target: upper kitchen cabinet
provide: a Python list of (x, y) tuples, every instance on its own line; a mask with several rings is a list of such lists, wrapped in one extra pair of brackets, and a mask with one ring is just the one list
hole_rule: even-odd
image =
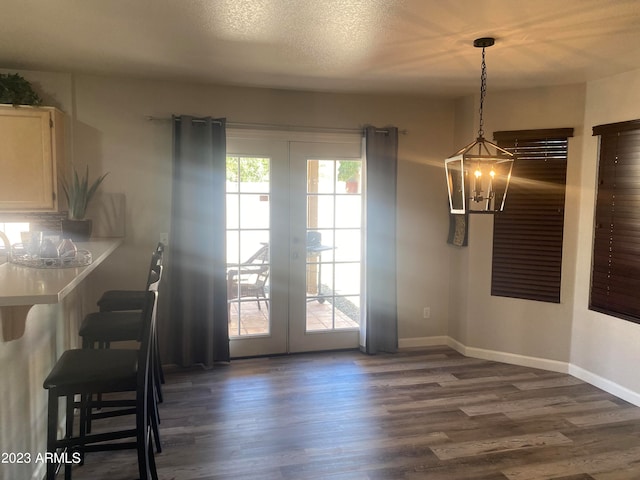
[(40, 107), (0, 105), (0, 211), (11, 212), (50, 212), (58, 210), (58, 176), (63, 167), (64, 153), (64, 113), (52, 107)]

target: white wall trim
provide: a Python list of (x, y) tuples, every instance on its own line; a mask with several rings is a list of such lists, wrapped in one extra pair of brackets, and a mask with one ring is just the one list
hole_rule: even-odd
[(505, 363), (563, 373), (569, 373), (569, 364), (564, 362), (506, 352), (485, 349), (467, 346), (448, 336), (448, 345), (456, 350), (460, 353), (466, 356)]
[(567, 373), (637, 406), (640, 406), (640, 393), (633, 391), (614, 382), (568, 362), (564, 362), (536, 357), (466, 346), (452, 337), (446, 336), (409, 338), (399, 339), (399, 348), (412, 348), (425, 346), (446, 345), (466, 356), (534, 368), (562, 373)]
[(573, 364), (570, 364), (569, 373), (570, 374), (605, 391), (637, 406), (640, 406), (640, 393), (635, 392), (612, 381), (598, 375)]

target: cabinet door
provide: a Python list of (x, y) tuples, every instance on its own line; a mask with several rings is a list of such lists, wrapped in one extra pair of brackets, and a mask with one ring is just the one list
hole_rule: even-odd
[[(1, 107), (0, 112), (0, 211), (55, 211), (57, 206), (56, 150), (59, 146), (55, 140), (60, 136), (54, 135), (54, 117), (56, 113), (53, 109), (22, 107)], [(59, 129), (62, 125), (55, 125)]]

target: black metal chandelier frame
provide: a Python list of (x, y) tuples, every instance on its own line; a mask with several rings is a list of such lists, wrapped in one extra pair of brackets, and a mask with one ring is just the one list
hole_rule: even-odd
[(486, 71), (485, 48), (492, 46), (495, 42), (495, 38), (487, 37), (474, 40), (474, 47), (482, 48), (481, 80), (478, 136), (475, 140), (461, 149), (445, 160), (445, 168), (448, 184), (450, 212), (454, 214), (479, 213), (495, 213), (503, 210), (514, 160), (514, 155), (496, 144), (484, 138), (484, 119), (483, 115), (487, 75)]

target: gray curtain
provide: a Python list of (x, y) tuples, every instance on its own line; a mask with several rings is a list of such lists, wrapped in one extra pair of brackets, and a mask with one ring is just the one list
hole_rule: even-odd
[(229, 347), (226, 280), (225, 188), (226, 162), (226, 132), (224, 119), (198, 118), (187, 116), (173, 116), (173, 163), (171, 229), (167, 271), (169, 305), (168, 328), (163, 329), (167, 335), (164, 344), (169, 351), (165, 361), (182, 366), (199, 364), (209, 367), (220, 361), (229, 361)]
[(396, 266), (396, 205), (398, 130), (394, 127), (379, 129), (368, 125), (365, 129), (366, 168), (366, 235), (365, 239), (366, 283), (366, 299), (364, 343), (364, 352), (371, 354), (382, 352), (396, 352), (398, 347), (397, 313)]

